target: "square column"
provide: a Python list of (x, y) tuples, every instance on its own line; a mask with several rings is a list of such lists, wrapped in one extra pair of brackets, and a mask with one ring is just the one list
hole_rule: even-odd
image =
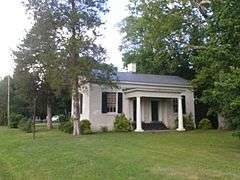
[(136, 111), (137, 111), (136, 114), (136, 128), (135, 132), (143, 132), (144, 130), (142, 128), (141, 113), (141, 97), (137, 97), (136, 106), (137, 106)]
[(183, 116), (182, 101), (182, 97), (179, 97), (178, 100), (178, 126), (177, 131), (185, 131), (183, 124)]

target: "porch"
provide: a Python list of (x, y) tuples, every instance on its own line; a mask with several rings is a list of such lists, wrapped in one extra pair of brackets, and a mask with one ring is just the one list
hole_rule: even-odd
[(182, 90), (164, 89), (138, 89), (130, 89), (123, 91), (128, 99), (130, 104), (129, 109), (129, 117), (133, 122), (133, 126), (136, 132), (142, 132), (145, 130), (161, 130), (172, 129), (175, 125), (175, 119), (178, 119), (177, 131), (185, 131), (183, 124), (183, 110), (186, 111), (183, 107)]

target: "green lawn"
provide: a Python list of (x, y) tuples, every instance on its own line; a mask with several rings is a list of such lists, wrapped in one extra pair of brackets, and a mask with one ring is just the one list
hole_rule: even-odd
[(240, 140), (232, 137), (231, 132), (211, 131), (196, 131), (183, 133), (171, 132), (154, 134), (146, 133), (142, 134), (130, 133), (111, 133), (88, 135), (77, 138), (71, 136), (54, 130), (50, 132), (46, 131), (38, 132), (36, 141), (31, 140), (31, 134), (26, 134), (18, 130), (10, 130), (0, 127), (0, 179), (21, 179), (26, 180), (65, 179), (99, 179), (103, 180), (118, 179), (186, 179), (240, 179)]

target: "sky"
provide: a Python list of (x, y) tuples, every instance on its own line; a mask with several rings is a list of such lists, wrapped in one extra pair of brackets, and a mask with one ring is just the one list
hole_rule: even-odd
[[(22, 0), (7, 0), (2, 2), (1, 1), (0, 12), (0, 65), (0, 78), (1, 78), (7, 75), (12, 75), (14, 67), (13, 57), (11, 52), (14, 50), (24, 37), (27, 31), (31, 26), (31, 22), (29, 18), (25, 13), (25, 9), (22, 5)], [(121, 53), (119, 47), (121, 44), (122, 35), (120, 33), (119, 27), (118, 25), (128, 14), (127, 8), (128, 0), (109, 0), (109, 4), (110, 12), (106, 15), (105, 20), (106, 23), (102, 32), (103, 36), (101, 42), (102, 46), (106, 49), (107, 53), (107, 62), (112, 63), (117, 66), (121, 71), (123, 66)]]

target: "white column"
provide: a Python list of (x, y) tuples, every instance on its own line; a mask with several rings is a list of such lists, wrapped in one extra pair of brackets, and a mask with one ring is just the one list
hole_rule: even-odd
[(136, 128), (135, 132), (143, 132), (144, 130), (142, 128), (141, 113), (141, 97), (137, 97), (137, 99), (136, 106), (137, 104), (136, 112), (137, 110), (136, 115)]
[(182, 101), (182, 97), (179, 97), (178, 100), (178, 126), (177, 131), (185, 131), (185, 130), (183, 126), (183, 116)]

